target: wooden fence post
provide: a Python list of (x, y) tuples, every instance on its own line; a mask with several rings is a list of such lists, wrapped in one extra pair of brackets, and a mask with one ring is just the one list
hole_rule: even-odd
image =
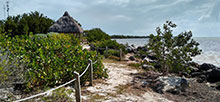
[(122, 61), (122, 49), (120, 49), (120, 61)]
[(89, 59), (90, 65), (89, 71), (90, 75), (90, 79), (89, 86), (93, 86), (93, 63), (91, 59)]
[(106, 50), (106, 54), (105, 58), (108, 58), (109, 57), (108, 52), (108, 47), (106, 46), (104, 53)]
[(81, 97), (81, 91), (80, 80), (79, 73), (75, 72), (74, 71), (74, 75), (76, 79), (75, 82), (75, 86), (74, 84), (75, 88), (75, 92), (76, 102), (82, 102)]

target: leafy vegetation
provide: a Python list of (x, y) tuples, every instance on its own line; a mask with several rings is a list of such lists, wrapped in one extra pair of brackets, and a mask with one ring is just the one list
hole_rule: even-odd
[[(70, 97), (68, 96), (70, 95), (72, 95), (70, 94), (75, 92), (71, 89), (64, 88), (60, 88), (60, 89), (53, 91), (53, 93), (51, 95), (40, 98), (42, 99), (37, 101), (50, 102), (73, 102), (74, 100)], [(32, 101), (36, 101), (34, 100), (29, 100)]]
[(33, 34), (42, 33), (47, 33), (49, 27), (55, 22), (49, 18), (48, 18), (42, 14), (36, 11), (35, 12), (27, 13), (21, 14), (23, 15), (11, 16), (9, 17), (5, 20), (0, 21), (0, 33), (5, 33), (11, 36), (21, 35), (25, 34), (29, 34), (31, 31)]
[(18, 62), (17, 59), (9, 60), (9, 56), (7, 55), (11, 54), (7, 52), (9, 51), (4, 52), (0, 50), (0, 78), (1, 76), (0, 83), (0, 87), (10, 87), (15, 83), (20, 83), (24, 81), (25, 80), (24, 75), (25, 75), (24, 73), (26, 72), (22, 66), (25, 66), (22, 64), (18, 65), (17, 62)]
[(130, 63), (127, 65), (135, 68), (140, 68), (142, 65), (142, 63)]
[(93, 43), (96, 47), (101, 48), (106, 48), (107, 47), (109, 49), (119, 49), (117, 50), (121, 49), (125, 49), (124, 45), (118, 43), (114, 40), (104, 40), (99, 42)]
[(106, 40), (110, 40), (111, 38), (109, 35), (104, 32), (99, 28), (95, 28), (90, 30), (85, 31), (87, 40), (90, 42), (94, 42)]
[[(119, 57), (119, 50), (122, 49), (122, 51), (126, 52), (125, 51), (125, 46), (116, 42), (115, 40), (111, 40), (111, 37), (100, 29), (101, 28), (95, 28), (87, 31), (85, 31), (86, 33), (86, 37), (89, 42), (93, 45), (94, 45), (95, 48), (92, 50), (97, 50), (100, 54), (104, 54), (106, 57), (109, 56), (115, 56)], [(108, 50), (105, 49), (108, 48)], [(106, 55), (107, 54), (109, 55)]]
[[(25, 70), (27, 70), (26, 75), (27, 87), (28, 89), (32, 88), (36, 86), (52, 86), (66, 82), (74, 78), (74, 71), (81, 73), (84, 71), (88, 64), (88, 59), (95, 60), (99, 59), (94, 51), (82, 50), (82, 48), (79, 44), (79, 40), (77, 40), (74, 35), (60, 34), (53, 34), (46, 36), (39, 36), (31, 34), (29, 35), (24, 35), (12, 37), (8, 36), (4, 34), (0, 34), (0, 46), (2, 47), (2, 51), (8, 51), (11, 60), (18, 59), (18, 64), (25, 64)], [(94, 66), (94, 78), (98, 78), (107, 77), (107, 74), (100, 59)], [(88, 73), (82, 77), (80, 81), (84, 82), (88, 79)], [(17, 67), (12, 67), (15, 68)]]
[(107, 57), (112, 56), (120, 57), (120, 51), (118, 50), (108, 49), (110, 50), (106, 50), (104, 51), (104, 55), (107, 59)]
[(150, 36), (148, 45), (152, 52), (156, 54), (156, 58), (158, 59), (159, 63), (162, 67), (161, 69), (165, 74), (169, 72), (170, 71), (172, 72), (185, 71), (189, 72), (190, 71), (189, 66), (189, 62), (193, 60), (192, 59), (191, 57), (193, 57), (201, 53), (201, 51), (198, 47), (199, 43), (192, 39), (192, 33), (191, 31), (187, 32), (183, 32), (177, 36), (173, 36), (173, 32), (172, 28), (174, 28), (177, 26), (170, 21), (168, 21), (163, 25), (163, 29), (162, 29), (159, 27), (156, 28), (157, 35), (154, 36), (152, 33)]

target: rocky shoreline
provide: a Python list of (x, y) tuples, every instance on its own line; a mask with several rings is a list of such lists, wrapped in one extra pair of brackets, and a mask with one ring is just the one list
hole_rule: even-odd
[[(187, 101), (194, 102), (218, 102), (220, 94), (220, 68), (212, 64), (206, 63), (200, 64), (193, 62), (190, 64), (190, 68), (192, 69), (190, 73), (183, 72), (175, 73), (177, 74), (170, 73), (166, 76), (164, 76), (160, 73), (156, 73), (151, 71), (137, 75), (136, 76), (134, 80), (138, 80), (143, 84), (140, 86), (144, 87), (148, 86), (156, 92), (162, 94), (164, 94), (169, 99), (179, 102)], [(134, 46), (127, 46), (126, 49), (129, 53), (133, 53), (134, 55), (133, 56), (129, 56), (129, 60), (138, 62), (139, 60), (136, 59), (141, 59), (142, 62), (153, 63), (157, 63), (157, 58), (156, 60), (155, 54), (151, 53), (145, 54), (140, 53), (140, 50), (144, 51), (148, 51), (147, 47), (139, 47), (135, 48)], [(148, 64), (144, 64), (140, 67), (146, 70), (151, 69), (156, 69), (161, 67), (158, 63), (153, 66)], [(206, 94), (206, 92), (208, 93), (210, 94)]]
[[(205, 63), (201, 64), (201, 65), (195, 62), (192, 62), (190, 66), (191, 68), (192, 69), (190, 73), (180, 72), (179, 71), (179, 76), (183, 76), (189, 78), (197, 78), (197, 81), (200, 83), (207, 82), (212, 83), (216, 83), (220, 82), (220, 68), (214, 65), (209, 63)], [(132, 46), (127, 46), (126, 49), (128, 52), (129, 53), (134, 53), (134, 56), (130, 56), (129, 59), (133, 61), (137, 60), (136, 59), (135, 56), (137, 56), (143, 61), (145, 61), (151, 63), (157, 63), (157, 60), (154, 53), (144, 54), (139, 53), (140, 49), (142, 51), (148, 51), (147, 47), (139, 47), (135, 48), (132, 44)], [(155, 64), (157, 65), (152, 66), (150, 65), (144, 64), (143, 63), (142, 68), (146, 69), (149, 68), (158, 68), (162, 66)], [(220, 88), (220, 86), (215, 87), (218, 89)]]

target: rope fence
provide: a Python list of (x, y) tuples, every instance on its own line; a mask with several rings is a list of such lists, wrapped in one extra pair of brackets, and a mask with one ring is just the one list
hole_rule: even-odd
[(81, 102), (81, 91), (80, 82), (80, 78), (86, 73), (89, 68), (90, 70), (90, 81), (89, 85), (92, 86), (93, 80), (93, 64), (98, 63), (96, 62), (99, 60), (97, 60), (93, 63), (92, 60), (89, 59), (89, 63), (85, 70), (79, 75), (79, 73), (75, 72), (74, 73), (75, 78), (59, 86), (46, 91), (35, 95), (31, 96), (21, 99), (14, 101), (12, 102), (20, 102), (28, 100), (34, 98), (41, 96), (46, 95), (53, 91), (65, 86), (75, 81), (75, 85), (73, 86), (75, 86), (76, 96), (76, 102)]
[(95, 64), (99, 61), (97, 60), (93, 63), (91, 64)]

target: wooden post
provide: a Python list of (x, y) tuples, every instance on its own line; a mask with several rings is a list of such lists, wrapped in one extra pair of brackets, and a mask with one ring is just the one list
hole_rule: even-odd
[(109, 57), (108, 54), (108, 48), (107, 46), (105, 50), (106, 52), (106, 56), (104, 57), (108, 58)]
[(89, 86), (93, 86), (93, 64), (91, 63), (93, 63), (91, 59), (89, 59), (90, 65), (89, 71), (90, 75), (90, 79)]
[(122, 61), (122, 49), (120, 49), (120, 61)]
[(76, 102), (82, 102), (81, 97), (81, 91), (80, 80), (79, 73), (75, 72), (74, 71), (74, 75), (76, 79), (75, 82), (75, 86), (74, 84), (75, 88), (75, 92)]

